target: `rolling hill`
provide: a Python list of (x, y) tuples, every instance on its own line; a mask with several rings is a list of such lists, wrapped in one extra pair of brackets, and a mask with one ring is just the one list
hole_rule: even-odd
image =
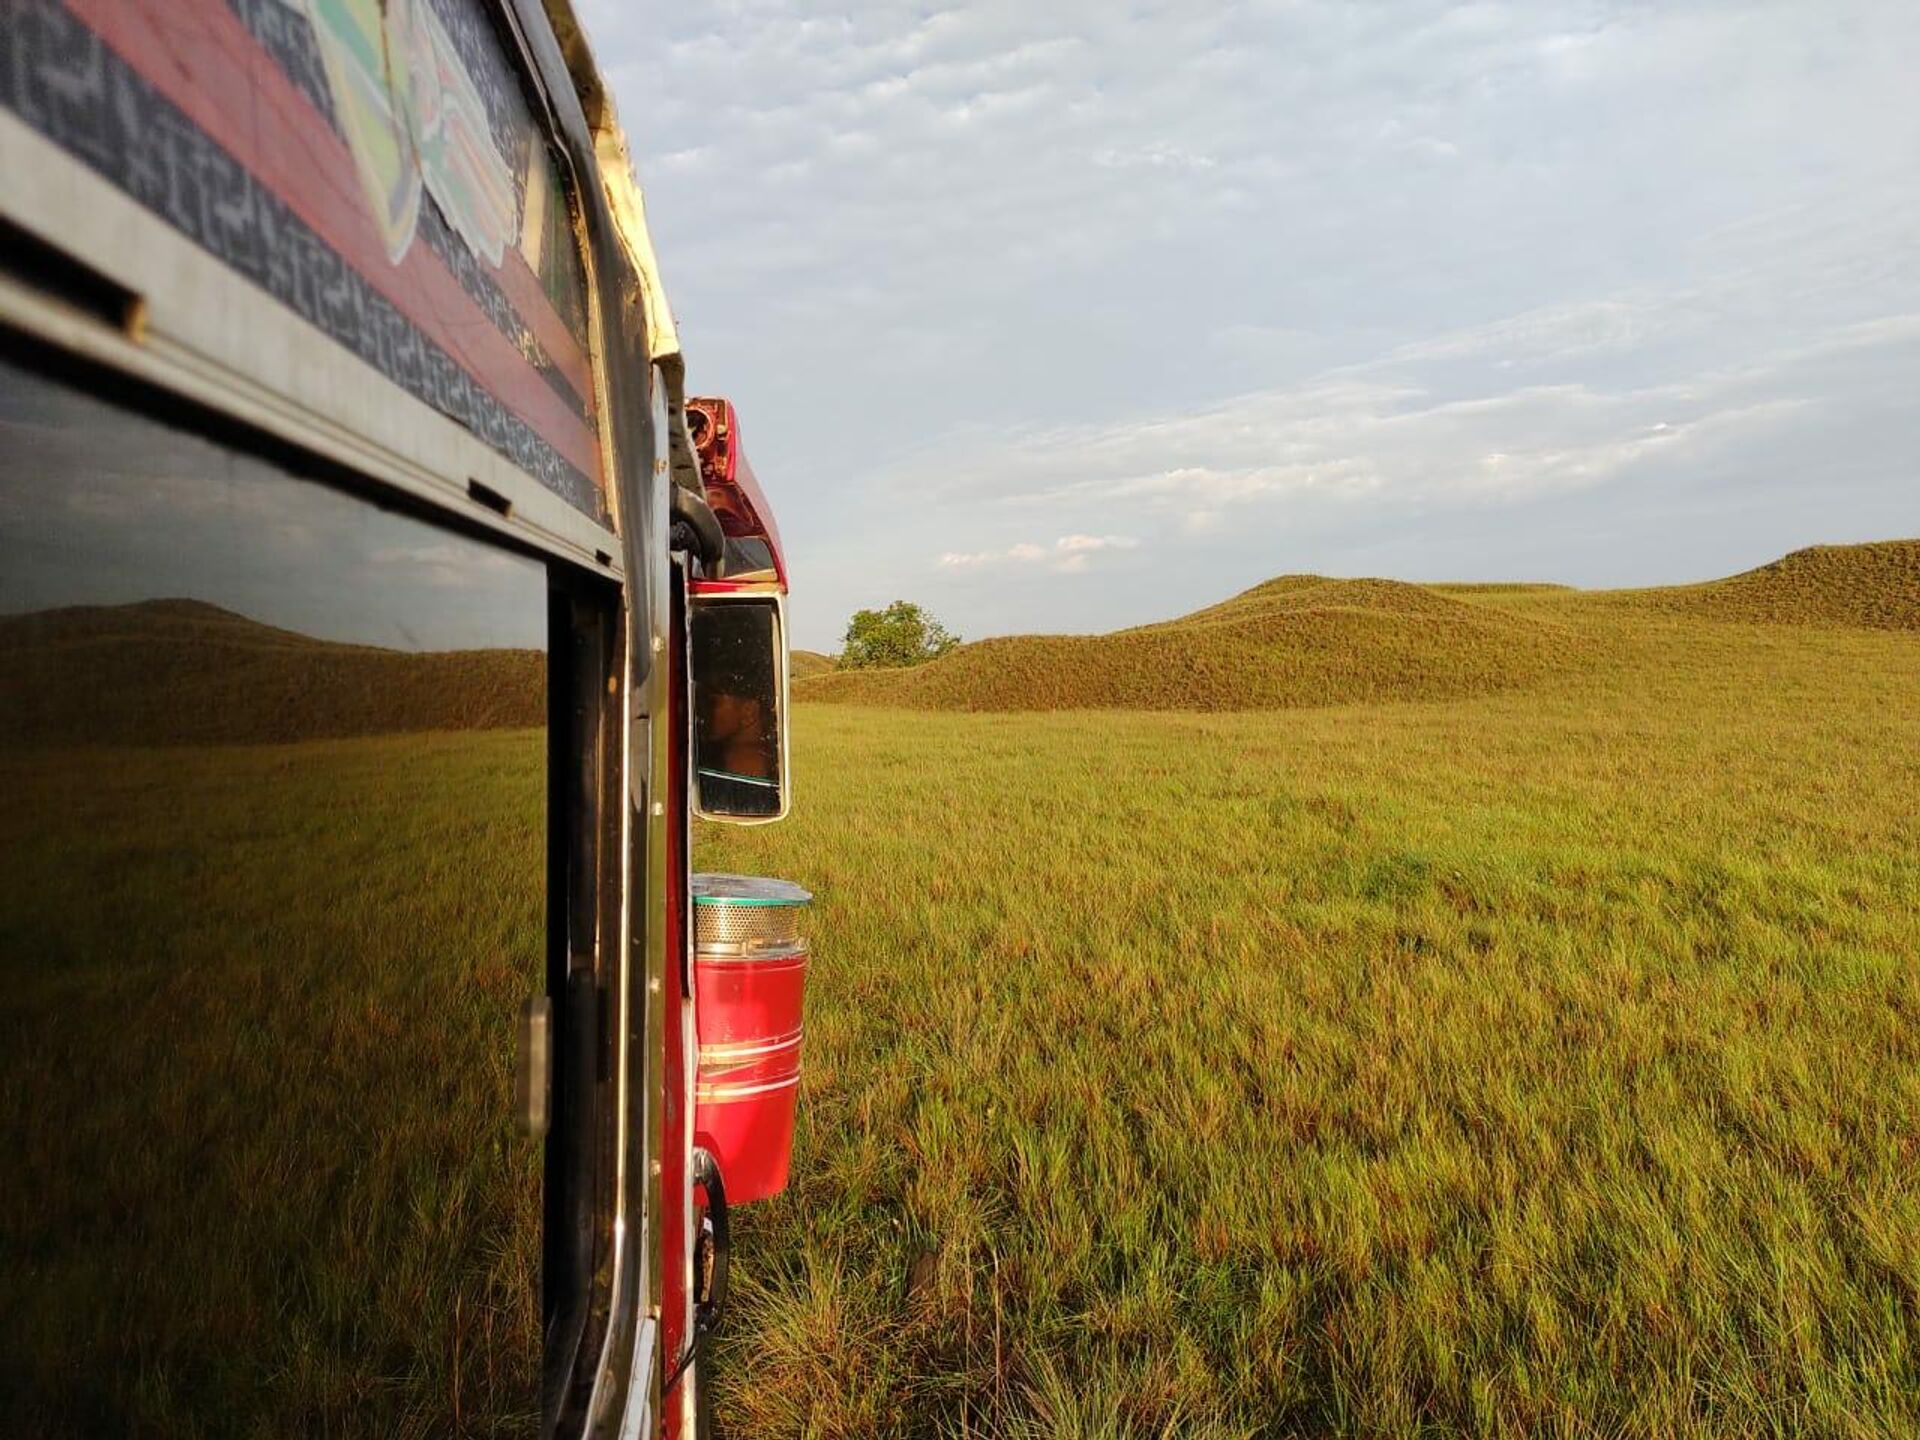
[(1412, 584), (1389, 580), (1286, 575), (1176, 620), (1100, 635), (1005, 636), (965, 645), (938, 660), (907, 669), (835, 672), (795, 684), (802, 700), (944, 710), (1027, 711), (1094, 709), (1236, 711), (1402, 700), (1449, 699), (1522, 687), (1579, 665), (1638, 618), (1655, 615), (1743, 623), (1920, 631), (1920, 540), (1804, 550), (1749, 573), (1699, 585), (1632, 591), (1586, 592), (1549, 584)]
[(790, 652), (790, 671), (792, 679), (798, 680), (835, 672), (838, 662), (834, 656), (803, 649), (795, 649)]
[(485, 650), (412, 653), (330, 642), (272, 627), (201, 601), (166, 599), (119, 606), (79, 606), (0, 618), (0, 738), (29, 743), (147, 744), (292, 741), (406, 731), (517, 728), (541, 725), (545, 718), (545, 655), (534, 650)]
[[(1522, 688), (1579, 667), (1619, 633), (1671, 620), (1920, 633), (1920, 539), (1802, 550), (1750, 572), (1693, 586), (1589, 593), (1546, 584), (1419, 585), (1389, 580), (1285, 575), (1178, 619), (1105, 634), (1002, 636), (962, 646), (938, 660), (905, 670), (840, 671), (824, 653), (792, 652), (796, 700), (958, 711), (1152, 710), (1239, 711), (1465, 697)], [(286, 741), (408, 731), (530, 727), (545, 720), (545, 656), (530, 649), (414, 653), (330, 642), (280, 629), (203, 602), (171, 598), (121, 606), (82, 606), (0, 618), (0, 737), (17, 742), (140, 744)]]
[(1901, 540), (1858, 545), (1810, 547), (1751, 571), (1698, 585), (1612, 593), (1614, 601), (1673, 614), (1740, 623), (1920, 631), (1920, 540)]
[(960, 710), (1136, 709), (1217, 711), (1286, 708), (1367, 701), (1448, 698), (1495, 691), (1526, 683), (1550, 668), (1570, 637), (1556, 624), (1454, 599), (1423, 587), (1391, 581), (1287, 575), (1183, 618), (1104, 635), (999, 637), (962, 646), (941, 659), (911, 669), (838, 672), (796, 685), (796, 697), (814, 700)]

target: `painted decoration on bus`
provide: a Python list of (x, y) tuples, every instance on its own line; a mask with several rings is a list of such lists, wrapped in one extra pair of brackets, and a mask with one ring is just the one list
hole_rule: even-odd
[(472, 0), (5, 0), (8, 57), (0, 66), (0, 104), (412, 394), (440, 410), (584, 513), (606, 518), (587, 339), (585, 283), (563, 176), (493, 19)]

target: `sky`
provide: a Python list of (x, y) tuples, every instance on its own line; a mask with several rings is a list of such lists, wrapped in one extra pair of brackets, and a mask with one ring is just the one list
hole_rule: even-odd
[(729, 394), (789, 549), (796, 644), (833, 650), (853, 609), (912, 598), (963, 635), (1102, 630), (1174, 616), (1281, 573), (1552, 580), (1596, 587), (1681, 582), (1736, 572), (1805, 545), (1920, 535), (1920, 104), (1912, 96), (1920, 10), (1911, 0), (1742, 0), (1651, 4), (1572, 0), (1277, 0), (1247, 4), (973, 3), (948, 8), (874, 0), (843, 10), (778, 0), (673, 5), (585, 0), (582, 12), (632, 145), (695, 393)]

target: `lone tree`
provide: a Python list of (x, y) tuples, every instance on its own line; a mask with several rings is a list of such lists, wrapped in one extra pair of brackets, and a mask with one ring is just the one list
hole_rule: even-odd
[(863, 609), (853, 614), (844, 636), (840, 667), (846, 669), (903, 667), (918, 664), (945, 654), (960, 643), (960, 637), (953, 635), (918, 605), (900, 599), (882, 610)]

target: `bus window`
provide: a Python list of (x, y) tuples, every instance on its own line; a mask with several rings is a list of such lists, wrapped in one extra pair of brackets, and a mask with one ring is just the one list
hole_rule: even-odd
[(507, 1434), (536, 1430), (540, 1417), (542, 1148), (513, 1130), (514, 1034), (522, 1005), (546, 991), (547, 573), (543, 564), (298, 476), (282, 466), (77, 387), (0, 358), (0, 1087), (0, 1428), (9, 1434)]

